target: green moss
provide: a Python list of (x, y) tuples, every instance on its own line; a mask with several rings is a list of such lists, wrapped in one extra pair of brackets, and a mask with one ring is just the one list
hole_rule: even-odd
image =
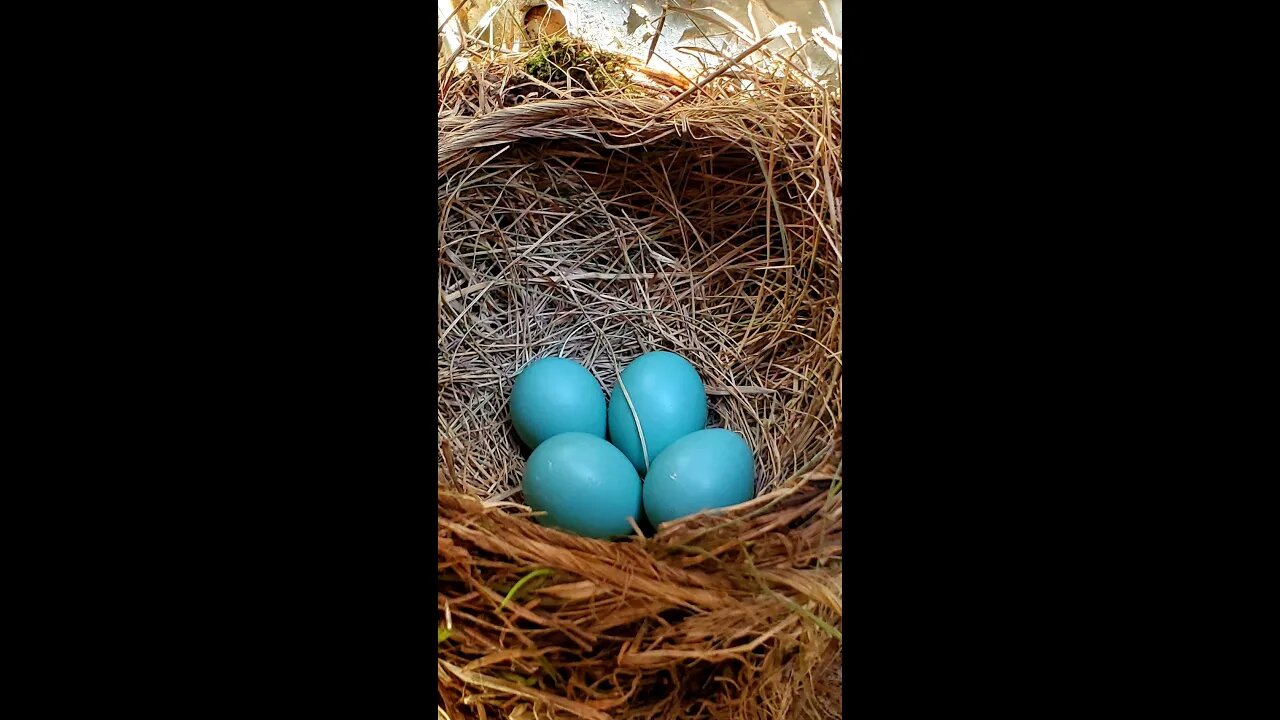
[(534, 78), (553, 86), (563, 86), (569, 78), (577, 85), (602, 90), (626, 88), (629, 84), (625, 60), (622, 56), (594, 49), (582, 41), (562, 36), (544, 39), (530, 54), (525, 62), (525, 71)]

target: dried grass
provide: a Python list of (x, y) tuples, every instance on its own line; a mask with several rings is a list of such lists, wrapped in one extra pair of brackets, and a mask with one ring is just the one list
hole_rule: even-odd
[[(473, 46), (468, 76), (441, 75), (438, 187), (439, 585), (438, 703), (443, 717), (711, 718), (839, 717), (841, 597), (840, 101), (767, 52), (750, 64), (732, 64), (688, 81), (631, 69), (630, 85), (582, 88), (573, 78), (601, 77), (589, 67), (563, 73), (559, 86), (541, 82), (524, 71), (527, 55), (502, 55)], [(582, 538), (540, 526), (518, 502), (524, 455), (507, 419), (506, 404), (513, 379), (530, 360), (553, 355), (574, 358), (592, 371), (608, 392), (621, 368), (641, 353), (661, 349), (680, 353), (695, 365), (707, 384), (711, 424), (741, 432), (757, 454), (757, 499), (741, 506), (664, 525), (654, 537), (612, 543)]]

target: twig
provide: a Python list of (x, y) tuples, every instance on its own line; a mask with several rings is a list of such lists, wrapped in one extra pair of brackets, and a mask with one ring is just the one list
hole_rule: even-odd
[(698, 81), (694, 86), (683, 92), (660, 109), (657, 113), (662, 113), (689, 96), (701, 89), (752, 53), (756, 51), (772, 40), (770, 35), (756, 42), (712, 73)]

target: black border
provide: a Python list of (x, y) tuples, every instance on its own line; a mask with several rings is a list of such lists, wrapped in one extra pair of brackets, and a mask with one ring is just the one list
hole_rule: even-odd
[[(422, 29), (434, 27), (434, 9), (400, 9), (401, 15), (301, 6), (277, 9), (169, 11), (161, 38), (128, 18), (100, 51), (83, 57), (98, 94), (78, 116), (113, 129), (99, 139), (119, 148), (90, 229), (130, 248), (102, 267), (84, 306), (115, 319), (101, 345), (81, 355), (112, 369), (95, 377), (112, 389), (89, 477), (114, 476), (122, 489), (111, 511), (98, 509), (92, 538), (107, 578), (89, 597), (108, 607), (137, 661), (120, 667), (208, 708), (278, 707), (292, 711), (429, 713), (432, 568), (429, 564), (434, 379), (433, 324), (421, 318), (434, 287), (431, 235), (432, 91), (422, 80)], [(1004, 683), (1047, 689), (1083, 638), (1097, 637), (1097, 607), (1077, 605), (1068, 623), (1059, 620), (1106, 561), (1082, 523), (1102, 503), (1124, 503), (1125, 490), (1099, 481), (1124, 419), (1110, 415), (1108, 360), (1117, 343), (1105, 286), (1081, 282), (1121, 252), (1091, 240), (1108, 218), (1089, 190), (1108, 167), (1082, 162), (1102, 139), (1087, 121), (1092, 94), (1064, 81), (1073, 73), (1106, 83), (1098, 65), (1063, 66), (1062, 58), (1078, 59), (1080, 23), (1053, 11), (1017, 15), (1021, 31), (967, 11), (918, 10), (895, 36), (893, 22), (851, 5), (845, 15), (846, 472), (848, 497), (846, 707), (850, 713), (929, 705), (941, 709), (1000, 706)], [(107, 51), (122, 44), (134, 49), (123, 62)]]

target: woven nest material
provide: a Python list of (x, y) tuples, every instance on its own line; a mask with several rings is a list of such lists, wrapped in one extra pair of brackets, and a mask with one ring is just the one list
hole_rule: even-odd
[[(630, 62), (629, 82), (601, 89), (590, 82), (594, 68), (545, 80), (529, 77), (529, 55), (491, 54), (462, 77), (445, 74), (440, 95), (438, 353), (439, 410), (438, 702), (440, 718), (840, 718), (842, 463), (840, 100), (784, 62), (738, 67), (737, 75), (659, 84)], [(519, 502), (525, 453), (510, 426), (506, 405), (513, 379), (528, 362), (551, 355), (572, 358), (591, 370), (607, 393), (627, 362), (653, 349), (677, 352), (694, 364), (707, 385), (710, 425), (742, 433), (757, 458), (757, 498), (740, 506), (686, 518), (616, 543), (583, 538), (541, 526)]]

